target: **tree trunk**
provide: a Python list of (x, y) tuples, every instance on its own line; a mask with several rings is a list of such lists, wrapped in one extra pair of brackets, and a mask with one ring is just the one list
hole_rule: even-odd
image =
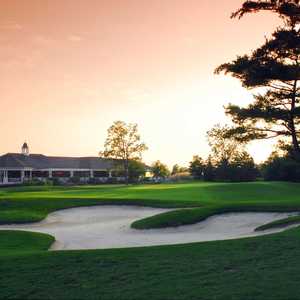
[(292, 139), (293, 149), (293, 154), (296, 160), (300, 160), (300, 148), (298, 139), (297, 134), (296, 128), (295, 127), (294, 116), (293, 112), (296, 106), (297, 88), (297, 80), (295, 80), (294, 83), (292, 100), (291, 107), (291, 112), (290, 127)]
[(128, 185), (129, 183), (129, 163), (128, 159), (126, 159), (124, 160), (124, 164), (125, 180), (125, 184)]
[(296, 132), (294, 124), (293, 123), (292, 135), (293, 151), (294, 152), (293, 155), (294, 156), (296, 160), (300, 161), (300, 148), (299, 143)]

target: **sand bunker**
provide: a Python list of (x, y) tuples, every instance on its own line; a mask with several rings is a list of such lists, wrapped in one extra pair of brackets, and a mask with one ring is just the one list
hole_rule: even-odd
[(21, 225), (6, 225), (0, 226), (0, 229), (18, 230), (22, 230), (47, 233), (55, 237), (56, 241), (52, 246), (51, 250), (101, 249), (110, 248), (137, 247), (155, 245), (180, 244), (194, 242), (231, 239), (254, 236), (281, 231), (283, 229), (270, 230), (263, 232), (254, 232), (255, 228), (269, 222), (288, 217), (296, 213), (230, 213), (211, 217), (204, 221), (193, 225), (188, 225), (175, 228), (144, 230), (136, 230), (130, 228), (130, 224), (136, 220), (168, 211), (168, 209), (161, 209), (144, 207), (126, 206), (96, 206), (94, 207), (86, 207), (61, 210), (50, 214), (46, 219), (41, 222)]

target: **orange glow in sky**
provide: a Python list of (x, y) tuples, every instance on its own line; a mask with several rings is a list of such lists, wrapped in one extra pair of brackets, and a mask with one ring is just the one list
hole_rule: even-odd
[[(229, 102), (241, 104), (251, 101), (251, 92), (243, 89), (238, 81), (227, 77), (214, 75), (213, 71), (219, 64), (232, 60), (239, 54), (247, 53), (261, 44), (281, 21), (271, 14), (257, 14), (244, 17), (241, 21), (229, 19), (231, 12), (239, 8), (243, 1), (239, 0), (56, 0), (1, 0), (0, 25), (0, 96), (1, 111), (0, 153), (19, 152), (21, 144), (26, 140), (32, 152), (50, 155), (83, 156), (96, 155), (103, 146), (107, 128), (116, 120), (138, 123), (140, 132), (149, 149), (144, 156), (147, 163), (159, 159), (170, 165), (175, 163), (186, 164), (196, 154), (206, 157), (209, 150), (206, 139), (206, 132), (216, 123), (227, 122), (222, 106)], [(256, 142), (248, 148), (257, 161), (264, 159), (272, 151), (268, 142)]]

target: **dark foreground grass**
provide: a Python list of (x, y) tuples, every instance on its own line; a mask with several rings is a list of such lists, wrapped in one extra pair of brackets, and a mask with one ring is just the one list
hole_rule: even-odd
[[(0, 299), (82, 299), (121, 300), (261, 300), (295, 300), (300, 299), (299, 289), (300, 275), (300, 229), (292, 229), (280, 234), (247, 239), (169, 246), (108, 250), (45, 252), (45, 246), (51, 242), (48, 236), (22, 232), (0, 232)], [(28, 249), (23, 253), (19, 252), (21, 248)], [(11, 245), (13, 239), (15, 246)]]

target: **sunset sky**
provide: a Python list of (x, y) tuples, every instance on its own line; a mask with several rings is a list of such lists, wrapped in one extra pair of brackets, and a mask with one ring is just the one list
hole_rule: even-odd
[[(271, 14), (248, 15), (240, 21), (230, 19), (231, 12), (239, 8), (243, 1), (237, 0), (1, 0), (0, 21), (0, 98), (1, 110), (0, 153), (19, 152), (22, 143), (26, 140), (29, 144), (31, 152), (49, 155), (84, 156), (96, 155), (102, 149), (106, 136), (106, 129), (116, 120), (138, 123), (141, 135), (149, 148), (143, 159), (148, 163), (158, 159), (170, 165), (177, 163), (186, 165), (195, 153), (205, 157), (209, 150), (206, 139), (206, 133), (214, 124), (228, 121), (224, 114), (223, 106), (229, 102), (245, 104), (251, 100), (251, 93), (242, 88), (239, 82), (229, 77), (213, 75), (213, 71), (219, 64), (232, 60), (239, 54), (247, 53), (261, 44), (281, 21)], [(265, 142), (257, 142), (248, 148), (257, 161), (265, 159), (271, 151), (270, 145)]]

